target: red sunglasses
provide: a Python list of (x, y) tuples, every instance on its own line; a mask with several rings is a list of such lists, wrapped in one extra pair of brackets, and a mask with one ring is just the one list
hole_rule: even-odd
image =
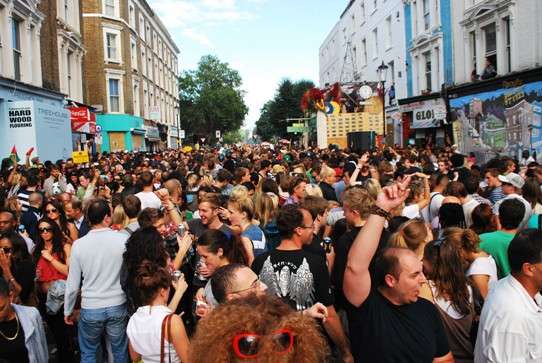
[[(254, 333), (250, 333), (241, 333), (236, 335), (233, 340), (233, 346), (236, 356), (241, 359), (252, 359), (258, 357), (260, 348), (261, 348), (260, 343), (262, 339), (261, 335)], [(290, 353), (293, 348), (295, 336), (293, 332), (287, 329), (283, 329), (276, 331), (271, 334), (273, 342), (274, 342), (275, 354), (284, 355)]]

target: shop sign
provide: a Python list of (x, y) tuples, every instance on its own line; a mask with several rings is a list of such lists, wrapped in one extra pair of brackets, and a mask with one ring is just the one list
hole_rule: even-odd
[(145, 133), (145, 138), (151, 141), (160, 141), (160, 137), (159, 130), (158, 128), (154, 126), (150, 126), (144, 125)]
[(160, 120), (161, 117), (160, 108), (159, 106), (151, 106), (149, 112), (149, 118), (154, 121), (156, 121)]
[(184, 139), (185, 137), (185, 130), (179, 130), (179, 138)]
[(428, 100), (402, 105), (400, 107), (400, 111), (404, 113), (407, 112), (412, 112), (412, 121), (410, 126), (412, 129), (433, 128), (441, 126), (441, 121), (446, 119), (446, 107), (442, 98)]
[(87, 107), (67, 107), (70, 112), (70, 116), (72, 132), (86, 133), (90, 134), (94, 134), (96, 131), (96, 121), (95, 114), (91, 112)]

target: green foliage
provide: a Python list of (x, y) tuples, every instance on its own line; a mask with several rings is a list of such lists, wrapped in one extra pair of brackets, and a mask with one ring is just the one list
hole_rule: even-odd
[(260, 136), (263, 140), (269, 140), (274, 137), (288, 137), (286, 130), (289, 125), (287, 118), (300, 118), (304, 116), (300, 107), (300, 103), (303, 95), (306, 91), (314, 86), (313, 81), (303, 80), (293, 82), (288, 79), (284, 79), (279, 84), (275, 95), (272, 99), (265, 103), (261, 110), (260, 118), (256, 123), (256, 134)]
[(238, 130), (242, 125), (245, 117), (248, 112), (248, 108), (244, 102), (244, 92), (241, 88), (242, 84), (242, 79), (237, 71), (229, 67), (228, 63), (223, 63), (215, 56), (208, 55), (202, 57), (196, 70), (185, 71), (179, 78), (180, 115), (182, 128), (190, 135), (202, 135), (208, 137), (215, 134), (215, 130), (219, 130), (223, 133), (234, 130)]
[(223, 137), (223, 142), (230, 145), (239, 143), (245, 140), (246, 138), (246, 134), (244, 130), (238, 129), (239, 130), (230, 131), (224, 134)]

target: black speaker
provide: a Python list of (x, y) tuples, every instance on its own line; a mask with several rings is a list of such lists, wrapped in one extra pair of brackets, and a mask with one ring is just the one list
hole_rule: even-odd
[(370, 151), (368, 150), (374, 149), (376, 141), (376, 134), (373, 130), (369, 132), (351, 132), (347, 134), (347, 142), (349, 149), (353, 152), (360, 154), (365, 151)]

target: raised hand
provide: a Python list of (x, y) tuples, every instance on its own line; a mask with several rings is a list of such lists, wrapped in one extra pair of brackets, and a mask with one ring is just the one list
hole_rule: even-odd
[(390, 186), (384, 187), (378, 195), (375, 205), (379, 207), (388, 212), (395, 208), (403, 203), (408, 196), (410, 190), (408, 188), (411, 180), (411, 176), (409, 175), (400, 182), (398, 182)]

